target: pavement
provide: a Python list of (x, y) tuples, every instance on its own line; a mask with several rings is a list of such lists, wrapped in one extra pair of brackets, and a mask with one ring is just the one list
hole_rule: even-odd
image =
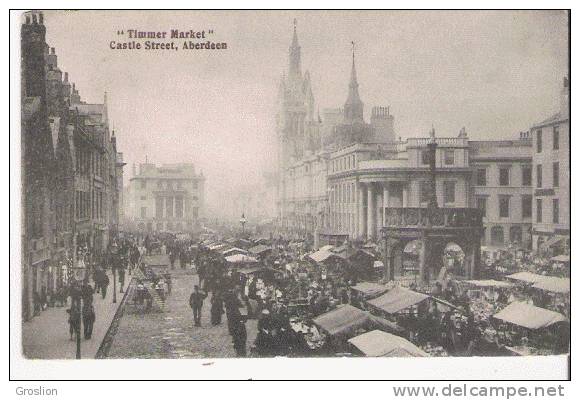
[[(23, 323), (22, 336), (23, 356), (30, 359), (76, 359), (76, 339), (70, 340), (68, 321), (67, 305), (62, 307), (49, 307), (31, 320)], [(106, 299), (103, 299), (100, 293), (94, 295), (94, 306), (96, 318), (91, 339), (86, 340), (81, 337), (81, 358), (94, 358), (120, 304), (124, 293), (117, 293), (117, 303), (112, 303), (113, 291), (113, 279), (111, 275)], [(126, 286), (130, 276), (126, 275)], [(121, 289), (117, 285), (117, 290)]]
[[(210, 294), (203, 304), (201, 327), (194, 327), (192, 310), (189, 306), (188, 301), (194, 285), (198, 283), (198, 277), (189, 268), (184, 270), (177, 266), (172, 272), (172, 292), (166, 299), (165, 313), (157, 312), (145, 313), (131, 306), (126, 306), (107, 356), (107, 358), (154, 358), (158, 359), (193, 358), (225, 358), (236, 357), (231, 337), (227, 328), (227, 320), (224, 313), (221, 325), (212, 326), (210, 322)], [(257, 320), (249, 320), (246, 325), (248, 335), (247, 344), (248, 351), (257, 334)]]

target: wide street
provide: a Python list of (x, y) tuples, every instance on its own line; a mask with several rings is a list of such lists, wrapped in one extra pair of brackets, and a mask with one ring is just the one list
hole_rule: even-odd
[[(227, 320), (224, 313), (221, 325), (212, 326), (210, 322), (210, 293), (204, 302), (202, 313), (202, 327), (194, 327), (192, 311), (188, 304), (188, 300), (194, 286), (198, 281), (198, 277), (189, 270), (183, 270), (177, 267), (172, 272), (173, 287), (171, 295), (166, 299), (165, 312), (142, 313), (131, 306), (126, 306), (107, 357), (114, 358), (218, 358), (235, 357), (232, 341), (227, 328)], [(248, 334), (247, 347), (248, 351), (257, 334), (257, 320), (249, 320), (246, 324)]]

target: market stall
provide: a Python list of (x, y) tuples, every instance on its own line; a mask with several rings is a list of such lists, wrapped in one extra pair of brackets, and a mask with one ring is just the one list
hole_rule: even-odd
[(428, 354), (407, 340), (401, 337), (385, 332), (378, 330), (374, 330), (347, 340), (365, 356), (370, 357), (428, 357)]
[(388, 290), (388, 287), (377, 283), (371, 282), (360, 282), (350, 288), (357, 293), (364, 300), (370, 299), (378, 296), (384, 293)]
[(326, 334), (330, 336), (347, 336), (358, 329), (368, 326), (371, 321), (371, 319), (368, 313), (350, 305), (342, 305), (331, 311), (316, 317), (313, 321), (314, 325), (315, 325)]
[(544, 279), (544, 275), (539, 275), (531, 272), (525, 271), (520, 272), (516, 273), (506, 276), (507, 279), (518, 281), (525, 284), (530, 284), (532, 285)]
[(374, 299), (367, 301), (368, 304), (387, 314), (395, 314), (414, 306), (430, 298), (430, 296), (425, 294), (412, 291), (412, 290), (400, 287), (395, 287), (386, 293)]

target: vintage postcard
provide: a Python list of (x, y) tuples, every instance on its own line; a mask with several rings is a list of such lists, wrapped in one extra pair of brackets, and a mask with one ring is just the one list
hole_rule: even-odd
[[(562, 377), (566, 377), (570, 338), (570, 12), (565, 10), (199, 11), (32, 10), (19, 12), (19, 69), (11, 72), (20, 82), (20, 136), (11, 134), (11, 141), (20, 141), (20, 218), (20, 262), (9, 267), (19, 277), (18, 304), (12, 304), (20, 334), (16, 351), (24, 362), (45, 360), (178, 359), (202, 360), (251, 359), (257, 362), (321, 359), (357, 363), (369, 357), (397, 362), (411, 358), (419, 367), (450, 358), (469, 359), (472, 365), (490, 365), (495, 357), (531, 363), (560, 359)], [(449, 379), (461, 378), (463, 370), (448, 371)]]

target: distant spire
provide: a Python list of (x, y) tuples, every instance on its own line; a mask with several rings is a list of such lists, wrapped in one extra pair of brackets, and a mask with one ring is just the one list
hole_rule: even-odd
[(298, 20), (294, 19), (294, 23), (292, 43), (289, 50), (289, 77), (292, 78), (301, 77), (301, 50), (300, 46), (298, 42), (297, 31), (297, 21)]
[(360, 98), (358, 90), (358, 85), (356, 69), (355, 62), (355, 42), (351, 42), (352, 46), (352, 63), (350, 80), (349, 85), (349, 91), (347, 99), (345, 105), (345, 120), (350, 122), (355, 121), (363, 121), (363, 104)]

